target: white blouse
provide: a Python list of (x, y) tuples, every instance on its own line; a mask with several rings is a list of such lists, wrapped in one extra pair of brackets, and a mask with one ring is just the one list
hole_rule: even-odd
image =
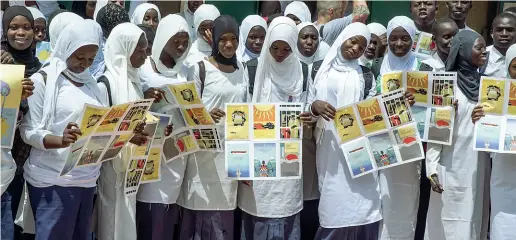
[[(161, 180), (157, 182), (142, 184), (139, 188), (136, 199), (141, 202), (151, 203), (172, 204), (176, 203), (182, 184), (186, 166), (186, 158), (180, 158), (167, 163), (166, 164), (162, 158), (161, 171)], [(166, 77), (154, 71), (150, 62), (150, 58), (148, 58), (144, 65), (140, 69), (139, 73), (142, 83), (144, 91), (151, 87), (159, 87), (166, 84), (171, 84), (185, 82), (186, 80), (183, 73), (177, 74), (180, 76), (172, 77)], [(171, 117), (182, 117), (180, 116), (174, 115)]]
[(24, 178), (32, 185), (36, 187), (46, 187), (54, 185), (62, 186), (85, 187), (95, 187), (97, 179), (99, 175), (100, 164), (76, 168), (67, 174), (59, 178), (58, 177), (70, 152), (70, 147), (57, 149), (45, 149), (43, 142), (44, 137), (48, 134), (61, 136), (68, 123), (78, 121), (86, 103), (98, 106), (108, 106), (107, 100), (99, 88), (91, 88), (86, 85), (79, 87), (74, 85), (62, 75), (59, 76), (56, 83), (58, 90), (55, 111), (54, 122), (49, 132), (36, 130), (36, 128), (42, 120), (43, 107), (45, 91), (46, 87), (41, 74), (35, 74), (30, 78), (34, 83), (35, 88), (32, 96), (28, 98), (29, 107), (29, 112), (25, 117), (20, 127), (20, 133), (25, 142), (33, 146), (29, 157), (24, 166)]

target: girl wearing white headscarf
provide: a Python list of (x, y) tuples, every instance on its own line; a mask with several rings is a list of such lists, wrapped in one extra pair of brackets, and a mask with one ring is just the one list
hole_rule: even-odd
[[(208, 21), (213, 22), (216, 18), (220, 16), (220, 12), (214, 5), (208, 4), (203, 4), (195, 11), (194, 18), (194, 32), (199, 35), (193, 44), (188, 55), (186, 64), (190, 67), (207, 57), (211, 55), (212, 47), (209, 42), (205, 39), (206, 37), (204, 32), (201, 33), (199, 28), (204, 21)], [(207, 29), (206, 31), (211, 31), (211, 29)]]
[[(361, 101), (366, 96), (373, 96), (374, 94), (364, 92), (365, 81), (358, 61), (370, 39), (370, 33), (366, 25), (359, 23), (352, 23), (344, 29), (330, 49), (315, 78), (314, 83), (309, 90), (308, 102), (310, 102), (309, 110), (318, 118), (314, 134), (317, 138), (317, 170), (319, 178), (319, 187), (321, 194), (319, 208), (320, 227), (315, 239), (345, 239), (349, 240), (370, 239), (377, 239), (379, 226), (379, 221), (382, 219), (380, 193), (377, 175), (371, 174), (358, 178), (352, 179), (347, 167), (346, 160), (341, 149), (337, 147), (338, 143), (334, 133), (333, 124), (322, 119), (330, 117), (324, 112), (320, 111), (320, 106), (330, 106), (334, 109)], [(351, 44), (357, 56), (347, 56), (342, 53), (348, 50), (346, 46)]]
[[(381, 57), (376, 54), (379, 48), (383, 48), (382, 45), (381, 40), (378, 38), (380, 37), (384, 34), (386, 34), (387, 30), (382, 24), (376, 23), (371, 23), (367, 25), (368, 28), (371, 33), (371, 41), (368, 46), (366, 50), (370, 49), (370, 51), (375, 51), (375, 55), (372, 58), (368, 57), (366, 53), (359, 59), (359, 64), (366, 67), (371, 68), (373, 60), (379, 57)], [(384, 55), (380, 51), (379, 55)]]
[[(190, 9), (188, 5), (189, 4), (189, 0), (182, 0), (182, 4), (181, 7), (180, 12), (183, 17), (187, 22), (189, 26), (189, 33), (190, 31), (192, 41), (195, 41), (197, 38), (197, 32), (194, 21), (194, 15), (196, 11), (196, 9), (193, 13)], [(201, 5), (205, 3), (205, 0), (202, 0), (202, 1)]]
[(306, 4), (300, 1), (294, 1), (287, 5), (287, 6), (284, 12), (284, 16), (288, 17), (295, 21), (297, 25), (298, 24), (304, 22), (311, 22), (311, 14), (309, 9)]
[[(62, 168), (70, 152), (70, 144), (76, 141), (80, 131), (75, 123), (79, 118), (85, 103), (104, 107), (108, 105), (104, 95), (97, 86), (96, 82), (88, 72), (88, 68), (100, 44), (102, 32), (98, 24), (91, 20), (83, 20), (68, 26), (62, 31), (56, 44), (56, 49), (48, 60), (49, 64), (41, 70), (47, 74), (46, 81), (39, 72), (31, 77), (35, 84), (34, 95), (29, 98), (29, 113), (23, 121), (20, 129), (23, 140), (33, 146), (31, 153), (24, 167), (24, 176), (27, 182), (30, 203), (33, 210), (36, 224), (36, 235), (42, 239), (86, 239), (91, 238), (90, 228), (94, 194), (96, 183), (99, 173), (100, 165), (90, 166), (73, 169), (66, 175), (59, 177)], [(78, 55), (84, 57), (79, 60)]]
[[(188, 162), (178, 204), (185, 208), (183, 214), (181, 232), (181, 239), (226, 240), (237, 239), (233, 236), (234, 230), (234, 214), (236, 207), (238, 183), (234, 180), (227, 179), (225, 169), (225, 152), (197, 152), (188, 156)], [(205, 74), (204, 82), (201, 81), (199, 64), (195, 64), (190, 70), (189, 79), (194, 81), (197, 90), (201, 95), (202, 100), (210, 114), (217, 123), (221, 146), (223, 146), (225, 137), (224, 124), (225, 120), (223, 111), (225, 103), (245, 103), (248, 99), (247, 89), (248, 81), (242, 63), (237, 60), (236, 52), (238, 48), (239, 26), (234, 18), (226, 15), (222, 15), (214, 20), (213, 33), (213, 49), (209, 58), (202, 60), (205, 68)]]
[[(243, 20), (240, 28), (239, 45), (237, 51), (237, 57), (241, 62), (245, 63), (252, 59), (258, 58), (260, 56), (260, 52), (253, 52), (254, 50), (249, 49), (247, 45), (248, 37), (251, 31), (258, 28), (259, 30), (264, 32), (264, 37), (267, 30), (267, 24), (265, 20), (261, 16), (257, 15), (249, 15)], [(263, 47), (263, 39), (254, 39), (253, 37), (252, 41), (258, 41), (253, 44), (262, 44)]]
[[(146, 57), (145, 48), (147, 43), (143, 31), (138, 27), (131, 23), (123, 23), (113, 28), (113, 29), (105, 44), (105, 62), (106, 70), (99, 79), (99, 87), (106, 93), (106, 97), (111, 105), (116, 105), (140, 100), (144, 98), (142, 87), (138, 73), (138, 69), (144, 62)], [(123, 181), (125, 175), (126, 165), (126, 160), (130, 155), (130, 151), (133, 144), (129, 143), (115, 159), (103, 163), (98, 183), (97, 216), (98, 220), (97, 231), (97, 237), (100, 239), (123, 239), (125, 240), (136, 239), (136, 222), (135, 218), (136, 210), (136, 196), (132, 196), (126, 197), (124, 192)]]
[[(420, 177), (419, 170), (421, 162), (417, 161), (410, 163), (404, 164), (394, 168), (385, 169), (380, 171), (380, 184), (382, 192), (383, 224), (381, 235), (381, 239), (413, 239), (414, 237), (419, 201), (419, 193)], [(393, 71), (418, 71), (420, 63), (410, 49), (414, 40), (415, 34), (417, 30), (414, 23), (410, 18), (403, 16), (397, 16), (389, 21), (387, 29), (387, 40), (389, 44), (389, 50), (383, 60), (377, 82), (377, 91), (379, 92), (382, 75)], [(409, 48), (404, 50), (408, 52), (403, 56), (396, 56), (394, 53), (394, 47), (389, 40), (393, 31), (400, 28), (410, 36), (411, 42)], [(409, 45), (405, 43), (405, 48)]]
[[(496, 153), (492, 162), (492, 169), (490, 186), (491, 186), (491, 218), (490, 238), (495, 240), (502, 239), (516, 239), (516, 234), (513, 223), (516, 223), (516, 208), (513, 203), (516, 201), (516, 192), (512, 190), (516, 188), (516, 162), (514, 162), (514, 155), (510, 154), (504, 154)], [(516, 59), (516, 44), (514, 44), (506, 51), (505, 66), (508, 73), (507, 77), (513, 80), (516, 79)]]
[[(150, 238), (158, 240), (163, 239), (171, 239), (174, 234), (174, 229), (179, 222), (179, 215), (180, 207), (176, 204), (178, 198), (185, 173), (186, 163), (186, 159), (182, 158), (170, 162), (161, 164), (161, 181), (147, 184), (141, 185), (138, 192), (137, 197), (138, 239), (145, 239)], [(152, 50), (152, 54), (147, 60), (144, 66), (140, 69), (140, 73), (143, 83), (143, 89), (147, 92), (155, 91), (154, 89), (164, 85), (185, 82), (187, 81), (187, 69), (183, 63), (187, 55), (191, 42), (189, 35), (189, 28), (184, 18), (177, 14), (164, 17), (158, 26)], [(185, 45), (177, 44), (174, 49), (167, 49), (175, 46), (166, 43), (177, 39), (184, 39), (176, 41), (181, 42), (186, 40)], [(174, 114), (172, 122), (179, 122), (182, 116)], [(179, 57), (167, 55), (173, 51), (180, 53)], [(165, 111), (165, 115), (173, 113)], [(174, 65), (169, 65), (172, 61)]]
[(75, 23), (79, 22), (83, 20), (83, 18), (76, 14), (71, 12), (62, 12), (64, 13), (60, 13), (52, 19), (52, 20), (49, 24), (49, 35), (51, 51), (55, 48), (58, 38), (63, 30), (71, 23)]
[[(161, 15), (159, 9), (156, 5), (149, 3), (141, 3), (135, 10), (132, 14), (131, 18), (131, 22), (136, 25), (143, 24), (151, 26), (155, 29), (157, 29), (158, 24), (161, 19)], [(156, 18), (152, 18), (154, 14)], [(154, 11), (156, 13), (151, 13)]]
[(49, 42), (42, 42), (45, 40), (46, 36), (47, 22), (45, 17), (37, 8), (31, 7), (27, 7), (31, 13), (33, 17), (34, 21), (34, 39), (32, 47), (35, 50), (36, 54), (41, 63), (45, 63), (44, 62), (49, 55), (48, 50), (46, 53), (38, 55), (41, 51), (42, 50), (41, 46), (49, 46)]
[[(238, 205), (242, 211), (242, 239), (266, 240), (279, 238), (288, 240), (300, 238), (300, 220), (299, 213), (303, 208), (302, 179), (289, 179), (287, 180), (270, 180), (246, 182), (239, 183), (239, 190)], [(303, 79), (301, 65), (293, 50), (297, 45), (297, 29), (295, 23), (289, 18), (281, 16), (274, 19), (269, 27), (258, 63), (254, 87), (252, 103), (266, 102), (299, 102), (305, 104), (306, 98), (303, 89)], [(279, 41), (287, 43), (291, 50), (282, 62), (277, 62), (271, 52), (272, 44)], [(279, 52), (285, 49), (278, 49)]]
[[(316, 165), (316, 144), (310, 128), (304, 126), (303, 135), (303, 163), (302, 167), (303, 171), (303, 190), (304, 206), (301, 212), (301, 234), (310, 238), (314, 237), (319, 225), (318, 212), (318, 206), (320, 193), (318, 189)], [(321, 65), (330, 47), (323, 41), (315, 24), (308, 22), (304, 22), (297, 25), (298, 33), (297, 44), (294, 49), (297, 56), (303, 64), (304, 69), (306, 64), (306, 72), (308, 84), (313, 84), (314, 75)], [(303, 50), (304, 44), (309, 44), (311, 40), (311, 47), (316, 48), (311, 56)]]

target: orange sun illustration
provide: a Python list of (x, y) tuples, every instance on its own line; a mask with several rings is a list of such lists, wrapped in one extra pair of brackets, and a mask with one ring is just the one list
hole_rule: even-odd
[(270, 121), (274, 121), (275, 117), (275, 105), (255, 105), (253, 106), (254, 114), (254, 121), (261, 122)]
[(366, 117), (373, 116), (379, 114), (381, 114), (381, 112), (379, 104), (376, 98), (372, 98), (374, 99), (367, 100), (357, 104), (358, 110), (360, 114), (360, 116), (364, 118)]
[(428, 83), (428, 74), (426, 73), (409, 72), (408, 74), (407, 72), (407, 86), (410, 87), (423, 88), (427, 87)]

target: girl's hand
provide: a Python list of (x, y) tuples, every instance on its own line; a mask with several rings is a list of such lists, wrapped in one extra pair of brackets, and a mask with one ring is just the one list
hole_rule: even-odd
[(2, 64), (14, 64), (14, 60), (11, 54), (10, 53), (6, 51), (2, 51), (2, 52), (0, 56), (0, 60)]
[(304, 112), (299, 115), (300, 120), (304, 123), (311, 123), (313, 118), (312, 114), (309, 112)]
[(405, 91), (404, 95), (406, 99), (410, 106), (414, 105), (415, 101), (415, 96), (411, 93), (413, 92)]
[(35, 87), (34, 88), (34, 84), (30, 78), (24, 78), (22, 81), (22, 95), (21, 99), (24, 100), (33, 95), (33, 91)]
[(210, 112), (210, 114), (214, 121), (217, 123), (219, 122), (221, 118), (225, 116), (225, 112), (222, 110), (217, 108), (213, 108)]
[(483, 117), (485, 116), (484, 112), (483, 107), (482, 105), (477, 105), (473, 110), (471, 116), (473, 124), (474, 123), (475, 123)]
[(317, 100), (312, 103), (311, 108), (312, 112), (317, 115), (322, 117), (327, 121), (333, 120), (335, 116), (336, 111), (334, 107), (330, 104), (324, 101), (318, 100)]
[(171, 123), (169, 126), (168, 124), (166, 128), (165, 129), (165, 136), (169, 136), (172, 132), (173, 130), (173, 126)]
[(148, 88), (144, 93), (144, 98), (147, 99), (153, 98), (155, 103), (160, 102), (162, 98), (164, 98), (165, 93), (162, 89), (156, 88)]
[(213, 39), (212, 32), (210, 29), (206, 29), (208, 30), (205, 30), (204, 35), (202, 36), (205, 41), (206, 41), (211, 47), (213, 43)]
[(140, 133), (135, 133), (134, 135), (129, 142), (138, 146), (140, 146), (146, 143), (148, 139), (147, 140), (148, 134), (144, 132), (138, 132)]
[(78, 136), (82, 135), (82, 133), (78, 127), (78, 126), (76, 123), (70, 122), (66, 127), (63, 133), (62, 142), (61, 141), (62, 148), (68, 147), (69, 146), (77, 141), (78, 137)]
[(433, 191), (441, 194), (444, 190), (442, 186), (439, 181), (437, 174), (433, 174), (431, 177), (431, 187)]

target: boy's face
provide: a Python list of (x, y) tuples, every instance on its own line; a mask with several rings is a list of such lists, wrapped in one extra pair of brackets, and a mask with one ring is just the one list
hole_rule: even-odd
[(449, 54), (452, 38), (457, 34), (459, 30), (457, 26), (457, 25), (449, 23), (444, 23), (439, 25), (435, 36), (434, 37), (438, 51), (447, 55)]
[(435, 19), (438, 8), (435, 1), (431, 1), (413, 0), (410, 4), (411, 7), (410, 10), (412, 18), (418, 25), (424, 25), (433, 22)]

